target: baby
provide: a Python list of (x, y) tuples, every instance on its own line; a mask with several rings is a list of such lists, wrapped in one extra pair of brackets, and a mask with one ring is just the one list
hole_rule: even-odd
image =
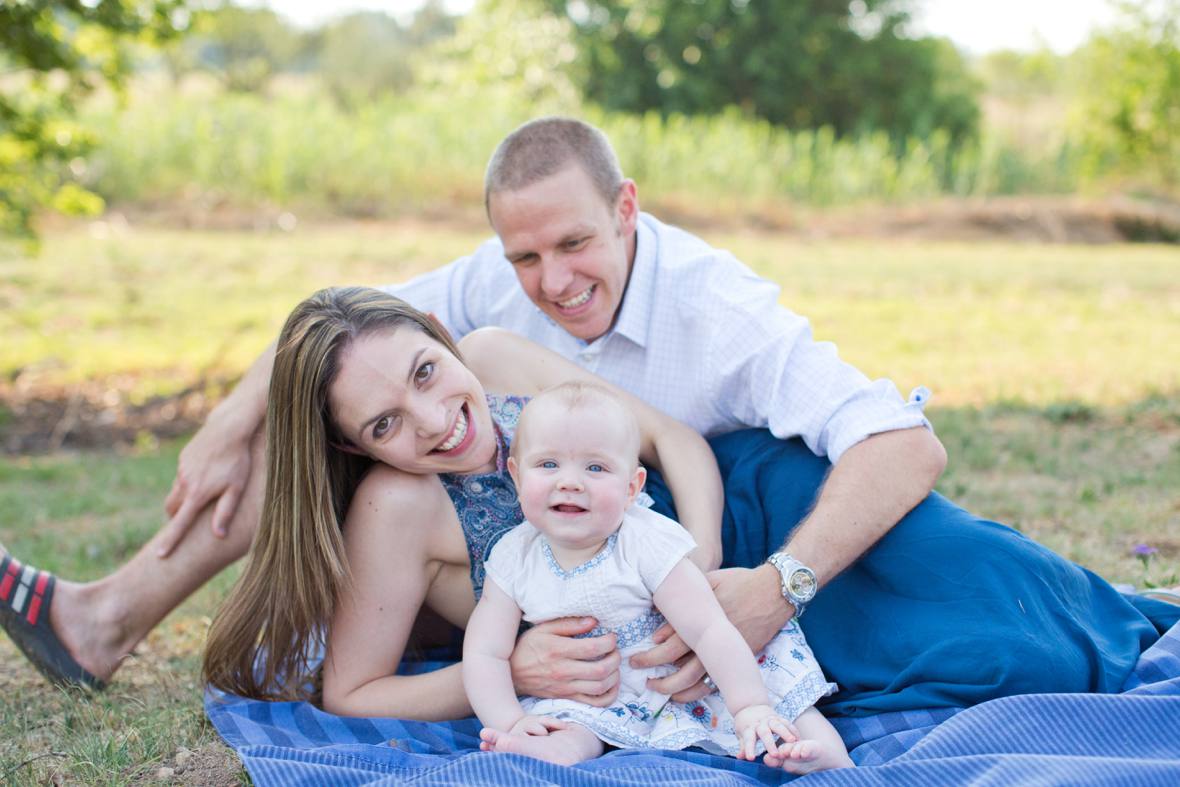
[[(542, 392), (523, 409), (508, 463), (526, 520), (503, 536), (489, 555), (484, 593), (469, 621), (464, 644), (463, 677), (469, 700), (483, 725), (481, 749), (518, 753), (561, 764), (571, 764), (601, 755), (605, 742), (618, 747), (677, 749), (694, 746), (748, 760), (766, 752), (764, 763), (798, 773), (853, 765), (837, 732), (812, 703), (836, 689), (823, 676), (794, 620), (778, 634), (757, 660), (738, 631), (725, 616), (703, 573), (685, 557), (696, 547), (690, 535), (674, 521), (634, 504), (647, 476), (638, 462), (640, 432), (630, 411), (605, 387), (571, 382)], [(614, 631), (623, 656), (619, 694), (612, 706), (603, 709), (566, 699), (516, 698), (508, 662), (522, 616), (530, 624), (564, 616), (594, 616), (600, 623), (595, 635)], [(628, 656), (652, 648), (651, 635), (666, 619), (700, 658), (719, 691), (697, 702), (676, 703), (646, 687), (646, 680), (671, 670), (628, 668)]]

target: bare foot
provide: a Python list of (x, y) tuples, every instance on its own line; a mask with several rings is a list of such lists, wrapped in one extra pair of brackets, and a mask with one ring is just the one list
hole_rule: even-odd
[(568, 728), (551, 732), (543, 736), (508, 733), (489, 728), (481, 729), (481, 750), (520, 754), (560, 765), (572, 765), (599, 756), (603, 750), (603, 743), (587, 728), (572, 723)]
[(836, 746), (821, 740), (806, 739), (780, 745), (777, 757), (768, 753), (764, 759), (764, 764), (773, 767), (780, 767), (787, 772), (800, 775), (812, 772), (837, 768), (855, 767), (842, 745)]

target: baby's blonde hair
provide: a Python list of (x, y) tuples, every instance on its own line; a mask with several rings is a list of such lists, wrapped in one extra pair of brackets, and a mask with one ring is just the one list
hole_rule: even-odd
[(640, 430), (636, 417), (614, 392), (599, 384), (580, 381), (568, 381), (545, 389), (531, 399), (522, 411), (510, 450), (510, 456), (518, 458), (525, 442), (530, 412), (537, 412), (537, 404), (555, 400), (566, 407), (569, 412), (584, 408), (599, 407), (605, 410), (607, 417), (618, 420), (623, 426), (629, 443), (625, 452), (637, 465), (640, 446)]

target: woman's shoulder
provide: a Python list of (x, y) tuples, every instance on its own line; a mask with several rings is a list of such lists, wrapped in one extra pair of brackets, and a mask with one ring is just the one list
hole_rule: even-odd
[(358, 486), (350, 504), (347, 519), (348, 524), (374, 520), (382, 522), (420, 520), (426, 517), (436, 519), (450, 509), (453, 513), (453, 506), (448, 495), (436, 475), (407, 473), (382, 464), (375, 464), (366, 474)]
[(380, 463), (376, 463), (366, 472), (352, 500), (371, 500), (375, 501), (428, 503), (432, 498), (446, 500), (446, 495), (436, 475), (408, 473)]

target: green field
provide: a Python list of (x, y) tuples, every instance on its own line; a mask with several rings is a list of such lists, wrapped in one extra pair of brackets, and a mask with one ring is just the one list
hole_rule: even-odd
[[(981, 514), (1009, 523), (1116, 582), (1174, 584), (1180, 565), (1180, 332), (1180, 251), (1165, 246), (1065, 246), (808, 241), (780, 234), (705, 230), (700, 233), (783, 285), (783, 303), (811, 317), (816, 337), (837, 342), (843, 356), (874, 376), (890, 376), (904, 392), (921, 383), (935, 391), (930, 414), (951, 458), (939, 489)], [(40, 257), (0, 251), (0, 404), (18, 388), (57, 397), (82, 381), (104, 381), (129, 401), (177, 391), (200, 379), (236, 377), (272, 337), (289, 308), (311, 289), (334, 283), (383, 283), (409, 276), (471, 250), (487, 233), (481, 225), (418, 221), (380, 224), (351, 223), (297, 228), (292, 232), (203, 232), (144, 228), (109, 222), (61, 228), (47, 234)], [(244, 778), (202, 719), (197, 667), (204, 627), (232, 577), (224, 576), (186, 603), (145, 642), (105, 696), (83, 701), (45, 687), (0, 638), (0, 783), (124, 783), (155, 778), (160, 767), (174, 768), (177, 782), (205, 767), (203, 782)], [(126, 558), (158, 526), (179, 443), (143, 441), (136, 451), (0, 457), (0, 540), (27, 561), (73, 578), (97, 578)], [(1129, 552), (1140, 542), (1160, 550), (1145, 566)]]

